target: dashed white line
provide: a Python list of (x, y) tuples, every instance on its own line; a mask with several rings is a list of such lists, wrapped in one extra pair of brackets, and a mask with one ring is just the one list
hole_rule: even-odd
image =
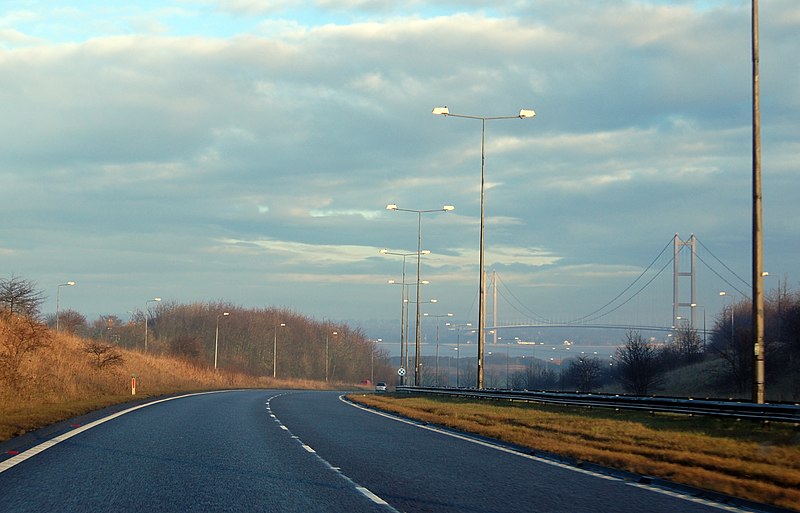
[[(289, 433), (292, 439), (297, 440), (303, 449), (310, 453), (315, 455), (317, 459), (330, 469), (338, 474), (343, 479), (350, 483), (357, 491), (374, 503), (383, 507), (387, 510), (394, 513), (400, 513), (387, 502), (367, 488), (362, 486), (355, 482), (341, 471), (341, 468), (332, 465), (318, 454), (313, 448), (306, 444), (297, 436), (291, 433), (287, 426), (281, 424), (280, 427)], [(277, 395), (270, 398), (272, 401)], [(276, 421), (281, 422), (277, 418)]]
[(382, 505), (388, 505), (388, 503), (378, 496), (366, 488), (361, 486), (356, 486), (356, 489), (375, 503)]

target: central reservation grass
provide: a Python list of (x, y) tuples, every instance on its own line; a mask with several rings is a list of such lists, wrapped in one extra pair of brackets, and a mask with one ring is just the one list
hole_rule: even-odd
[(419, 420), (485, 436), (532, 449), (647, 476), (651, 476), (723, 494), (800, 511), (800, 436), (796, 426), (785, 424), (767, 424), (681, 415), (643, 413), (530, 404), (375, 394), (363, 395), (354, 394), (349, 397), (357, 402)]

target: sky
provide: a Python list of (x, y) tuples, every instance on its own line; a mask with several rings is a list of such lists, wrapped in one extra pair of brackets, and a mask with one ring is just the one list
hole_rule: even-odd
[[(155, 297), (178, 303), (227, 301), (245, 307), (284, 307), (316, 319), (351, 322), (376, 338), (399, 324), (400, 290), (386, 281), (401, 278), (402, 258), (379, 252), (416, 252), (419, 215), (384, 208), (391, 203), (410, 210), (434, 210), (453, 204), (455, 211), (422, 214), (422, 276), (424, 310), (436, 316), (450, 311), (459, 322), (477, 322), (481, 147), (481, 121), (432, 115), (432, 108), (446, 105), (453, 114), (514, 117), (522, 109), (535, 109), (536, 117), (486, 122), (486, 269), (497, 273), (517, 308), (498, 307), (501, 320), (534, 312), (548, 319), (577, 319), (604, 305), (640, 275), (677, 233), (683, 241), (693, 233), (722, 265), (704, 270), (697, 301), (711, 317), (727, 305), (717, 293), (733, 283), (727, 272), (748, 279), (751, 273), (751, 100), (750, 1), (733, 0), (578, 0), (456, 1), (294, 0), (70, 1), (5, 0), (0, 8), (0, 276), (34, 280), (48, 297), (42, 310), (75, 309), (91, 320), (110, 313), (125, 318)], [(797, 211), (800, 102), (800, 3), (795, 0), (762, 0), (760, 7), (760, 71), (766, 287), (797, 286), (800, 233)], [(615, 312), (616, 321), (667, 325), (672, 316), (672, 274), (668, 268), (660, 290)], [(406, 261), (406, 280), (415, 281), (416, 260)]]

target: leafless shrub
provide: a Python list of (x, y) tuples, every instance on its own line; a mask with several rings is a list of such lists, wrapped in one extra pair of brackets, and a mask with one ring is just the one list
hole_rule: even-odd
[(124, 363), (124, 359), (122, 355), (115, 346), (97, 341), (88, 341), (84, 350), (91, 356), (92, 365), (98, 369), (102, 369), (120, 365)]

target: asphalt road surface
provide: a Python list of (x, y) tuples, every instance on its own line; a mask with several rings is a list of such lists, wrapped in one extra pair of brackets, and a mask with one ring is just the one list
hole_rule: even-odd
[(87, 424), (15, 454), (0, 454), (0, 511), (5, 512), (201, 512), (391, 512), (593, 512), (697, 512), (746, 511), (610, 476), (549, 462), (490, 443), (379, 414), (345, 403), (336, 392), (274, 391), (259, 390), (201, 394), (167, 400), (102, 419), (97, 425)]

